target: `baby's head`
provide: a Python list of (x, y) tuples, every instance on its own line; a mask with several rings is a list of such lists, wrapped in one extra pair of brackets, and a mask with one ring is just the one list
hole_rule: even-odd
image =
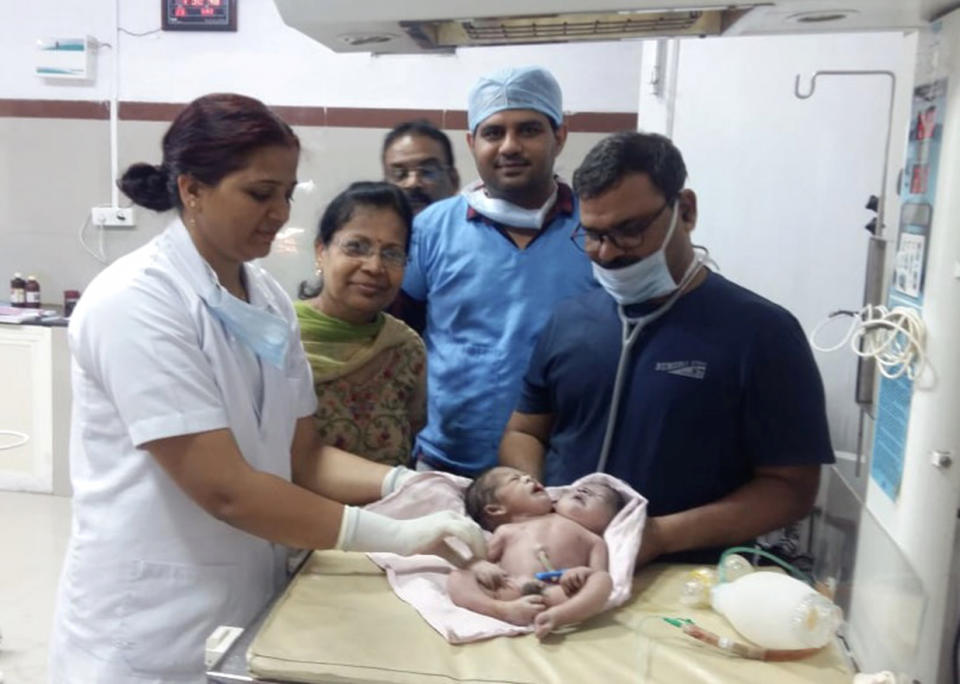
[(485, 529), (493, 531), (500, 524), (511, 522), (521, 518), (548, 514), (552, 511), (553, 503), (542, 484), (528, 474), (511, 467), (499, 466), (486, 471), (470, 484), (465, 493), (466, 512)]
[(570, 488), (560, 496), (555, 505), (556, 513), (574, 521), (598, 535), (602, 535), (605, 529), (625, 504), (625, 500), (619, 492), (608, 485), (597, 483), (587, 483)]

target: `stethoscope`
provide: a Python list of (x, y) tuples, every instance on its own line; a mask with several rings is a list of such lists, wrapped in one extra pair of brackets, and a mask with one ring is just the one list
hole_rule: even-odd
[(664, 315), (669, 311), (704, 265), (711, 261), (707, 249), (696, 246), (697, 255), (688, 267), (678, 286), (663, 304), (653, 312), (640, 317), (633, 318), (626, 316), (623, 304), (618, 304), (618, 313), (622, 326), (622, 343), (610, 405), (608, 419), (596, 471), (605, 472), (614, 433), (614, 429), (619, 412), (619, 407), (626, 375), (626, 367), (633, 347), (643, 329)]

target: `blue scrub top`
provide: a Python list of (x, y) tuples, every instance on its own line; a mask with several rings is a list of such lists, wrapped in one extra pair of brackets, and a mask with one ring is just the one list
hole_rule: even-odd
[(579, 211), (568, 188), (562, 187), (572, 212), (559, 212), (524, 249), (520, 249), (490, 221), (470, 211), (463, 195), (432, 204), (416, 217), (403, 289), (411, 298), (427, 301), (426, 342), (428, 375), (427, 424), (417, 437), (414, 453), (436, 468), (471, 476), (495, 465), (502, 432), (517, 400), (521, 382), (538, 335), (560, 300), (597, 288), (588, 257), (569, 239), (579, 220)]
[[(679, 298), (672, 309), (640, 332), (631, 355), (606, 471), (626, 481), (649, 499), (649, 515), (663, 515), (700, 506), (724, 497), (750, 480), (756, 466), (812, 465), (833, 462), (821, 379), (804, 333), (795, 318), (783, 308), (711, 272), (699, 287)], [(554, 413), (555, 422), (544, 464), (544, 482), (548, 485), (563, 485), (595, 470), (604, 436), (622, 339), (622, 326), (614, 300), (602, 290), (562, 303), (541, 336), (524, 381), (518, 411), (534, 414)], [(637, 316), (649, 311), (629, 309), (627, 314)]]

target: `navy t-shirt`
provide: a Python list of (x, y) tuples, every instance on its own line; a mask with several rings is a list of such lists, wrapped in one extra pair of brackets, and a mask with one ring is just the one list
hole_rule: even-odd
[[(699, 287), (680, 297), (668, 312), (639, 333), (626, 368), (626, 380), (606, 471), (624, 480), (649, 499), (649, 515), (663, 515), (710, 503), (734, 491), (752, 478), (755, 467), (822, 464), (833, 462), (822, 383), (805, 335), (796, 319), (787, 310), (711, 272)], [(534, 414), (553, 413), (555, 421), (544, 463), (544, 482), (548, 485), (566, 484), (596, 469), (603, 440), (622, 341), (622, 326), (614, 300), (602, 289), (561, 302), (538, 341), (524, 382), (518, 411)], [(646, 311), (631, 306), (626, 313), (637, 317)]]

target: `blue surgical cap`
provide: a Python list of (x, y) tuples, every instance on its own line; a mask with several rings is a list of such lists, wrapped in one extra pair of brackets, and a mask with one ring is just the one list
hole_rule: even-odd
[(490, 116), (500, 111), (511, 109), (528, 109), (538, 111), (546, 116), (558, 126), (563, 122), (561, 89), (557, 81), (546, 69), (536, 66), (519, 67), (503, 69), (483, 77), (471, 88), (468, 98), (468, 125), (471, 133), (475, 132), (478, 125)]

